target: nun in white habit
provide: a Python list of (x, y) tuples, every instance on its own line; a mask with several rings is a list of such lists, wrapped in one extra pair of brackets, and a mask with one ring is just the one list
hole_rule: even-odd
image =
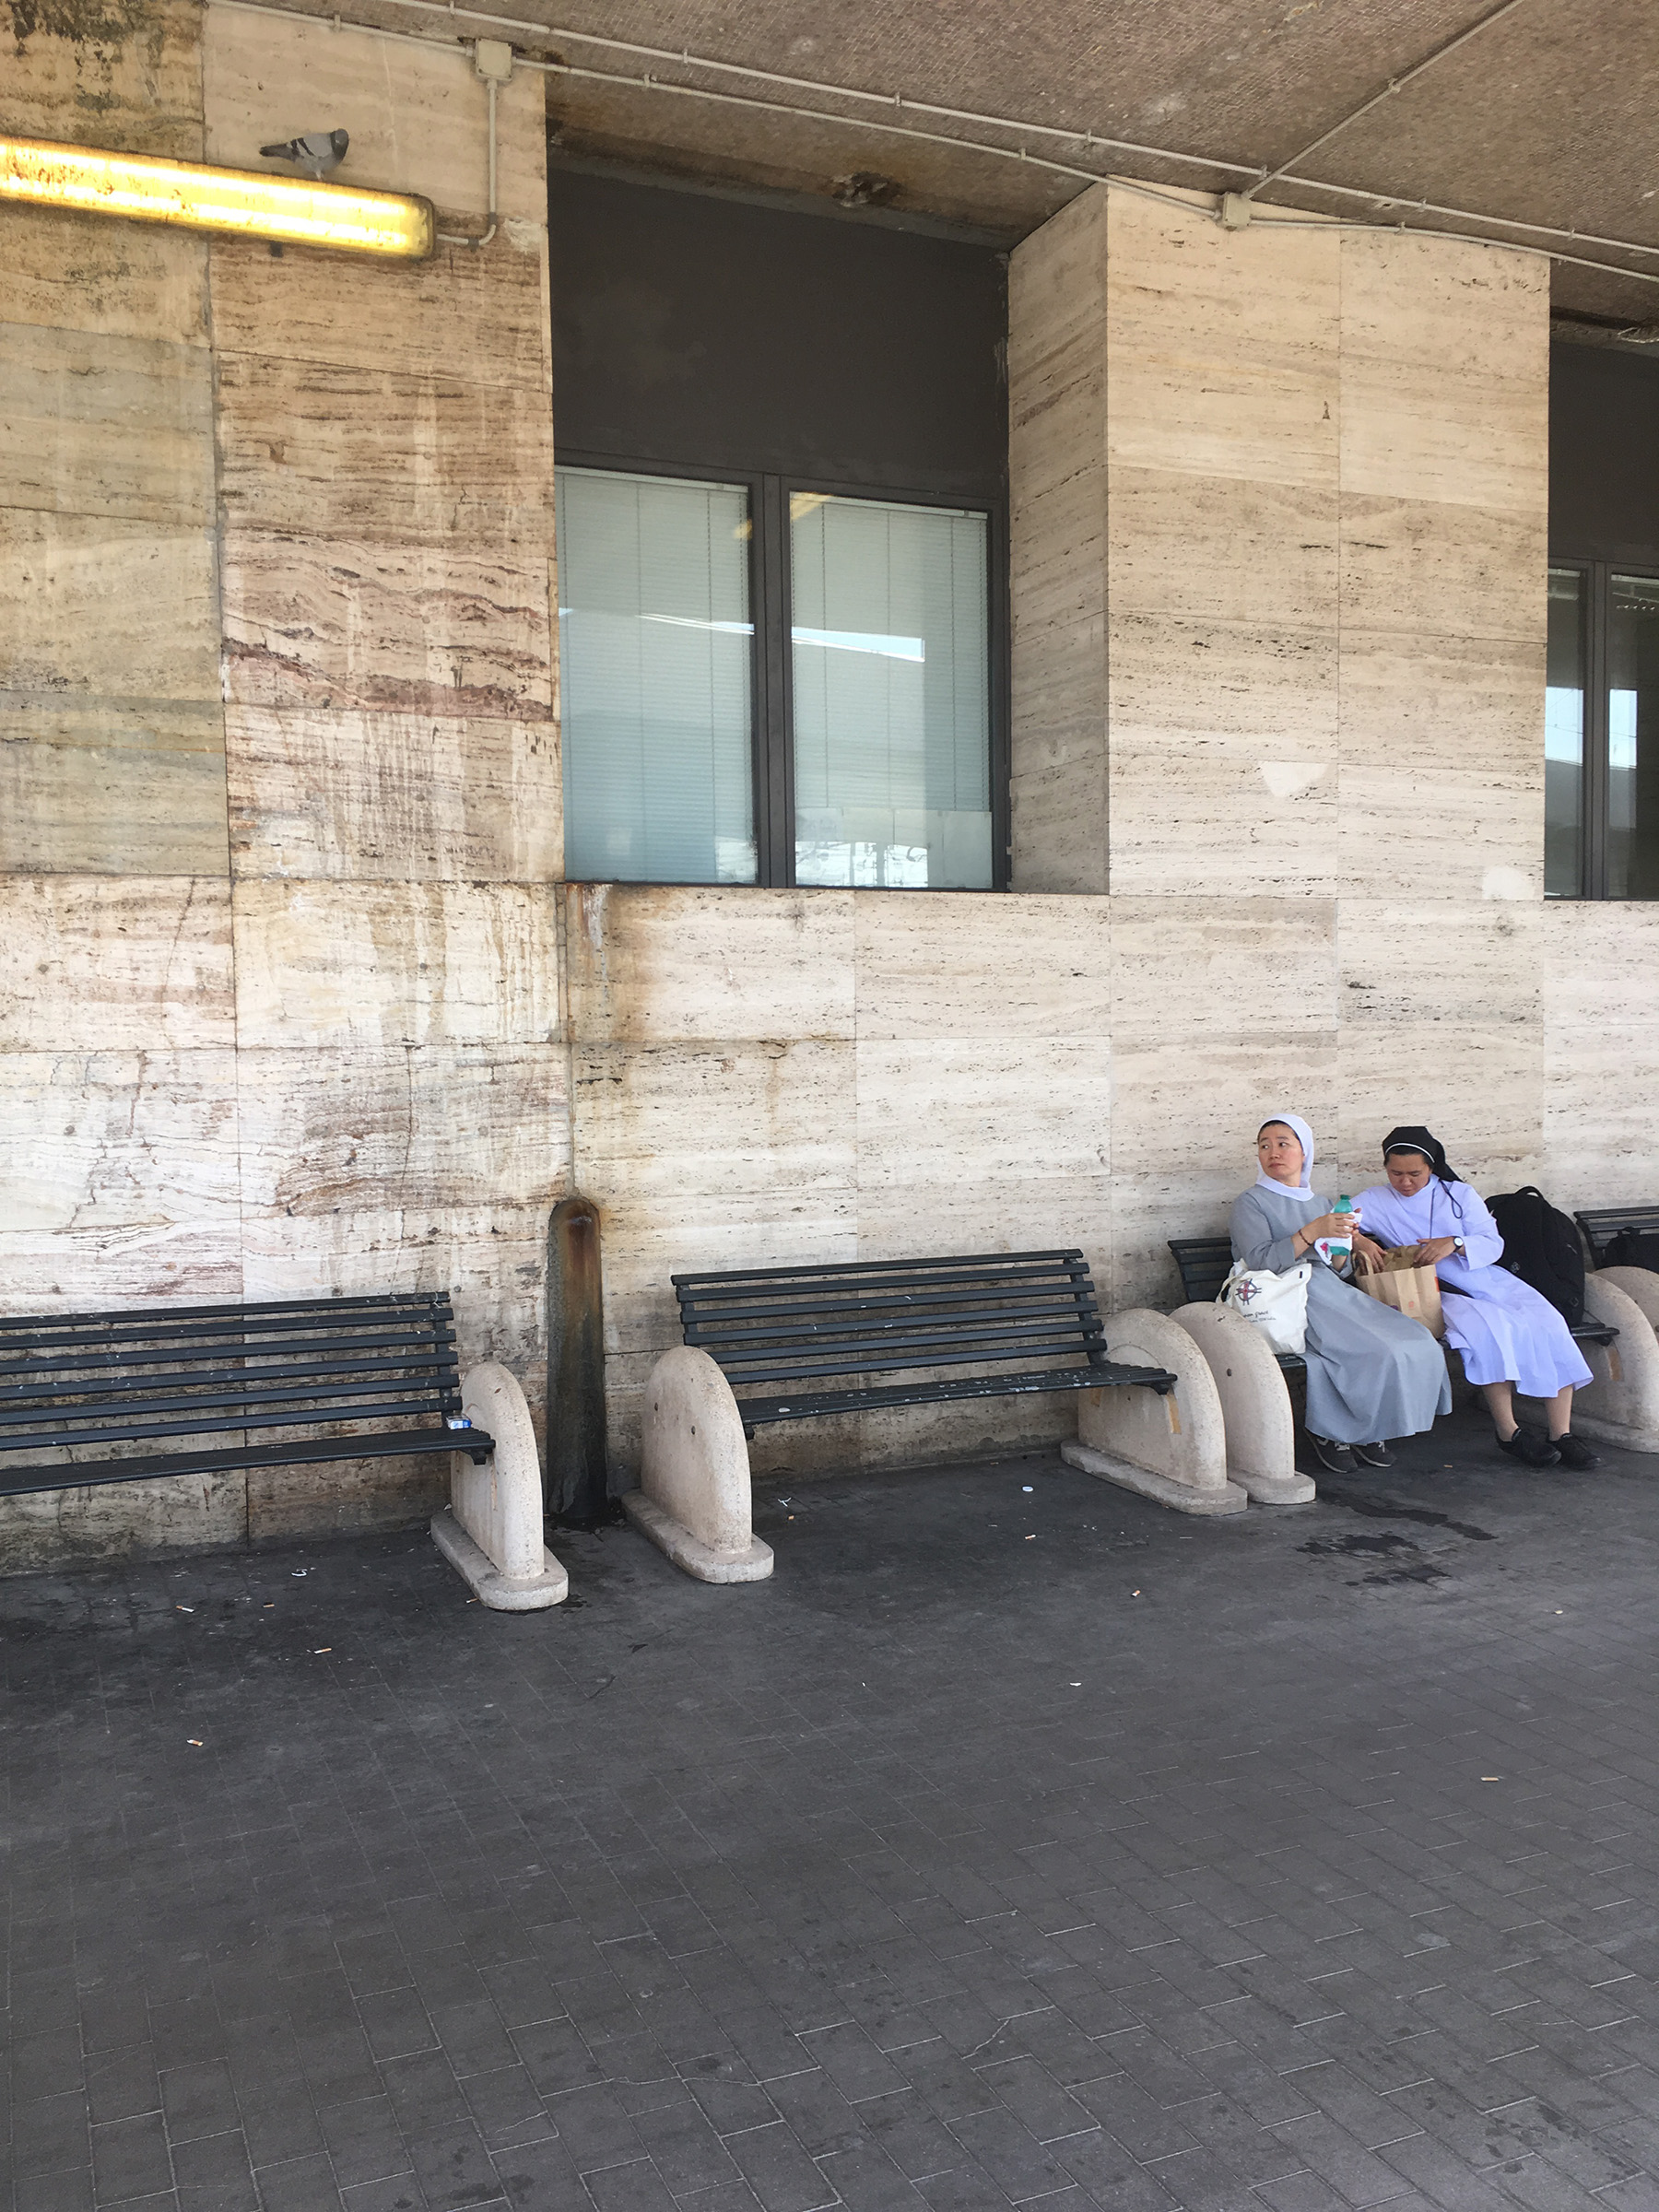
[(1371, 1299), (1342, 1279), (1314, 1248), (1316, 1240), (1346, 1232), (1352, 1223), (1331, 1214), (1309, 1184), (1315, 1147), (1312, 1129), (1302, 1118), (1287, 1112), (1263, 1123), (1257, 1135), (1258, 1173), (1254, 1185), (1238, 1197), (1230, 1221), (1232, 1255), (1251, 1268), (1285, 1272), (1305, 1260), (1313, 1264), (1308, 1291), (1305, 1355), (1307, 1370), (1306, 1428), (1320, 1462), (1332, 1473), (1354, 1473), (1357, 1460), (1375, 1466), (1392, 1464), (1385, 1440), (1426, 1431), (1452, 1405), (1448, 1371), (1439, 1343), (1420, 1324)]
[[(1592, 1373), (1560, 1313), (1539, 1292), (1500, 1265), (1504, 1241), (1480, 1196), (1449, 1167), (1443, 1145), (1422, 1125), (1404, 1125), (1390, 1132), (1382, 1146), (1386, 1182), (1365, 1190), (1359, 1200), (1369, 1235), (1391, 1248), (1415, 1247), (1419, 1264), (1434, 1265), (1441, 1288), (1446, 1341), (1460, 1352), (1467, 1380), (1480, 1388), (1494, 1419), (1499, 1447), (1526, 1465), (1590, 1468), (1599, 1464), (1598, 1455), (1570, 1430), (1573, 1390), (1593, 1382)], [(1512, 1404), (1515, 1392), (1547, 1403), (1547, 1437), (1520, 1425)]]

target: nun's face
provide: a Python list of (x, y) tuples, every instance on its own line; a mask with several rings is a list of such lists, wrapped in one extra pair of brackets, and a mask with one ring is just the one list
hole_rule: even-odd
[(1258, 1159), (1263, 1171), (1269, 1178), (1293, 1188), (1300, 1185), (1304, 1163), (1302, 1147), (1294, 1132), (1282, 1123), (1271, 1122), (1264, 1126), (1258, 1136)]
[(1393, 1189), (1403, 1197), (1414, 1196), (1426, 1186), (1431, 1172), (1429, 1161), (1419, 1153), (1413, 1151), (1401, 1151), (1388, 1155), (1384, 1163), (1389, 1182)]

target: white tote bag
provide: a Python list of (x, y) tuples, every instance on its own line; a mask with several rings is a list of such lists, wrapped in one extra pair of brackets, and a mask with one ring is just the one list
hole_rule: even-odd
[(1241, 1262), (1234, 1265), (1217, 1300), (1262, 1330), (1275, 1352), (1301, 1355), (1305, 1348), (1308, 1285), (1312, 1270), (1311, 1262), (1303, 1261), (1285, 1272), (1248, 1268)]

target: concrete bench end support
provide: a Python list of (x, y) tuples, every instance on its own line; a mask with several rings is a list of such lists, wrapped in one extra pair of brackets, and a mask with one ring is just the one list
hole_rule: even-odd
[(1165, 1369), (1178, 1377), (1175, 1391), (1161, 1395), (1148, 1388), (1122, 1386), (1078, 1393), (1078, 1440), (1060, 1447), (1067, 1463), (1176, 1510), (1197, 1514), (1233, 1514), (1246, 1510), (1247, 1491), (1229, 1477), (1222, 1407), (1207, 1362), (1193, 1337), (1172, 1319), (1147, 1310), (1129, 1310), (1106, 1320), (1106, 1348), (1115, 1362)]
[(1574, 1394), (1571, 1424), (1574, 1432), (1637, 1453), (1659, 1453), (1659, 1342), (1648, 1309), (1659, 1311), (1659, 1279), (1644, 1269), (1613, 1267), (1588, 1275), (1585, 1282), (1586, 1315), (1619, 1329), (1618, 1338), (1611, 1347), (1584, 1343), (1579, 1346), (1595, 1379)]
[(485, 1361), (467, 1371), (462, 1385), (462, 1411), (476, 1426), (495, 1439), (495, 1451), (482, 1465), (459, 1453), (453, 1463), (450, 1505), (429, 1524), (433, 1539), (486, 1608), (506, 1611), (542, 1610), (564, 1601), (570, 1589), (566, 1570), (545, 1545), (541, 1477), (532, 1419), (521, 1386), (506, 1367)]
[(677, 1566), (697, 1579), (714, 1583), (751, 1583), (771, 1575), (772, 1550), (753, 1535), (750, 1470), (740, 1410), (725, 1376), (708, 1352), (682, 1345), (670, 1349), (654, 1364), (644, 1394), (641, 1486), (620, 1500), (630, 1521)]
[(1183, 1305), (1171, 1317), (1194, 1339), (1206, 1362), (1221, 1405), (1228, 1476), (1258, 1504), (1288, 1505), (1312, 1502), (1317, 1496), (1314, 1481), (1296, 1468), (1294, 1418), (1285, 1375), (1261, 1331), (1238, 1313), (1211, 1300)]

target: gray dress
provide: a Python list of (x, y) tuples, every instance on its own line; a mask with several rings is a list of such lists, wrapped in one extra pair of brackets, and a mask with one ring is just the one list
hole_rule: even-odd
[(1422, 1432), (1452, 1406), (1449, 1376), (1441, 1346), (1422, 1324), (1388, 1308), (1341, 1279), (1315, 1253), (1298, 1254), (1291, 1241), (1299, 1226), (1330, 1210), (1326, 1199), (1268, 1192), (1257, 1185), (1236, 1200), (1230, 1223), (1233, 1256), (1252, 1268), (1286, 1272), (1304, 1257), (1312, 1261), (1306, 1330), (1307, 1428), (1316, 1435), (1347, 1444), (1369, 1442)]

